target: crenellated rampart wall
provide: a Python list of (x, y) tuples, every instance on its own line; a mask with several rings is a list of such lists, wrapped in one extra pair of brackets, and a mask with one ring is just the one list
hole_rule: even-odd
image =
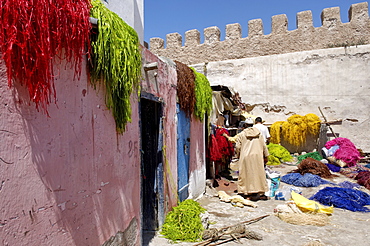
[(248, 21), (248, 36), (243, 39), (241, 34), (242, 27), (238, 23), (226, 25), (226, 31), (225, 40), (220, 40), (221, 33), (219, 27), (210, 27), (204, 29), (204, 42), (200, 44), (200, 32), (197, 30), (190, 30), (185, 33), (185, 41), (183, 47), (182, 36), (178, 33), (166, 34), (166, 48), (164, 45), (164, 40), (160, 38), (150, 38), (150, 50), (155, 54), (179, 61), (189, 65), (199, 63), (262, 56), (320, 49), (333, 47), (358, 45), (370, 43), (370, 23), (368, 7), (368, 2), (362, 2), (350, 6), (349, 11), (349, 23), (342, 23), (340, 16), (340, 11), (339, 7), (327, 8), (322, 11), (321, 16), (322, 27), (313, 27), (312, 11), (307, 11), (299, 12), (296, 19), (297, 29), (288, 32), (288, 20), (285, 14), (273, 16), (271, 33), (267, 35), (263, 35), (263, 24), (261, 19), (256, 19)]

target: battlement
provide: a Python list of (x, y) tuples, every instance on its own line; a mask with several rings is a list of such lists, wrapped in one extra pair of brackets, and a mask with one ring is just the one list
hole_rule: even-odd
[(206, 62), (217, 61), (286, 53), (309, 50), (328, 48), (333, 47), (366, 44), (370, 44), (370, 22), (368, 8), (368, 2), (363, 2), (349, 6), (349, 23), (342, 23), (340, 16), (340, 11), (339, 7), (327, 8), (322, 11), (321, 16), (321, 27), (313, 27), (312, 11), (307, 11), (299, 12), (296, 16), (296, 23), (297, 29), (290, 31), (288, 29), (288, 20), (285, 14), (272, 16), (271, 33), (267, 35), (263, 35), (263, 23), (261, 19), (256, 19), (248, 21), (248, 36), (242, 39), (242, 26), (238, 23), (226, 25), (226, 29), (225, 40), (220, 40), (221, 34), (220, 29), (216, 26), (205, 28), (203, 32), (204, 36), (204, 41), (201, 45), (200, 31), (194, 29), (186, 32), (184, 46), (182, 44), (182, 36), (178, 33), (166, 34), (166, 47), (164, 47), (164, 40), (160, 38), (150, 38), (150, 50), (155, 54), (179, 61), (189, 65)]

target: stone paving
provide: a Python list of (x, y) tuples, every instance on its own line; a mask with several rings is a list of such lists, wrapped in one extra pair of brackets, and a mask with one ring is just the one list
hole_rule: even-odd
[[(336, 208), (335, 207), (334, 212), (330, 217), (330, 223), (325, 226), (299, 225), (294, 225), (283, 221), (273, 214), (274, 208), (278, 205), (286, 202), (273, 199), (265, 201), (259, 201), (255, 202), (258, 206), (257, 208), (247, 207), (241, 208), (232, 206), (230, 203), (221, 202), (218, 197), (214, 196), (218, 190), (225, 190), (227, 193), (232, 194), (236, 186), (235, 182), (222, 179), (219, 184), (216, 190), (208, 187), (204, 195), (198, 201), (207, 211), (209, 215), (210, 228), (220, 228), (236, 224), (265, 215), (269, 216), (257, 222), (248, 225), (247, 228), (263, 236), (262, 241), (240, 239), (240, 243), (235, 241), (222, 244), (226, 246), (237, 245), (272, 245), (276, 246), (299, 245), (305, 246), (312, 245), (331, 245), (335, 246), (362, 245), (370, 245), (368, 239), (370, 235), (370, 213), (350, 212), (352, 211)], [(156, 246), (174, 245), (157, 232), (144, 240), (143, 245)], [(316, 193), (319, 189), (325, 186), (318, 187), (302, 188), (302, 196), (309, 197)], [(295, 166), (281, 165), (272, 169), (278, 171), (283, 175), (297, 167)], [(344, 176), (339, 174), (339, 176), (330, 181), (337, 183), (345, 181), (354, 181)], [(175, 244), (184, 246), (197, 244), (188, 242)], [(363, 191), (370, 193), (370, 191), (364, 188)], [(284, 186), (284, 183), (279, 184)]]

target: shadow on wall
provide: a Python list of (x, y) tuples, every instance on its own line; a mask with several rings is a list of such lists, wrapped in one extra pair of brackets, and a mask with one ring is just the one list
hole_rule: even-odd
[[(138, 149), (129, 148), (125, 146), (138, 146), (130, 140), (125, 140), (122, 135), (117, 135), (115, 129), (115, 123), (110, 111), (106, 109), (101, 91), (97, 92), (89, 86), (86, 80), (76, 81), (68, 78), (64, 81), (56, 81), (58, 104), (51, 103), (48, 108), (50, 117), (37, 112), (33, 104), (22, 103), (17, 110), (23, 121), (23, 130), (29, 145), (30, 161), (38, 174), (30, 184), (41, 181), (45, 187), (44, 191), (36, 190), (31, 194), (27, 194), (29, 199), (38, 198), (47, 202), (55, 214), (49, 218), (44, 217), (39, 223), (50, 223), (50, 231), (37, 231), (38, 234), (48, 234), (43, 236), (49, 237), (48, 242), (58, 243), (71, 245), (73, 240), (73, 245), (98, 245), (115, 235), (122, 240), (129, 240), (132, 245), (137, 243), (139, 239), (138, 219), (140, 211), (139, 168), (136, 163), (139, 157)], [(26, 87), (16, 86), (21, 99), (27, 96)], [(131, 133), (128, 137), (137, 141), (138, 137)], [(127, 128), (133, 132), (137, 131), (135, 125)], [(127, 154), (128, 160), (122, 161)]]

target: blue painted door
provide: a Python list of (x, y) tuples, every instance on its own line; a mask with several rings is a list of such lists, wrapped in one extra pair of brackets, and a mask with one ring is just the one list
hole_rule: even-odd
[(178, 172), (178, 192), (179, 200), (181, 201), (185, 200), (188, 196), (189, 192), (188, 193), (189, 179), (189, 166), (190, 144), (190, 119), (186, 116), (185, 112), (181, 110), (177, 103), (177, 115), (178, 119), (177, 134), (177, 150), (178, 156), (177, 154)]

